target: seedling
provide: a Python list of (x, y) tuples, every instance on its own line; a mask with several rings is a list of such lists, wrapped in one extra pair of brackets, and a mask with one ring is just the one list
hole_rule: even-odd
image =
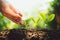
[(26, 20), (24, 20), (25, 24), (26, 29), (27, 28), (32, 28), (37, 29), (40, 28), (38, 29), (43, 28), (47, 28), (48, 24), (52, 21), (54, 20), (55, 16), (55, 14), (50, 14), (50, 15), (42, 13), (38, 13), (40, 14), (36, 17), (32, 17)]

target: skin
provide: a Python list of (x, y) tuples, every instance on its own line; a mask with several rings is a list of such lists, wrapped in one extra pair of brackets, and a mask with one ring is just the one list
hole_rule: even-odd
[(7, 4), (2, 1), (0, 1), (0, 12), (2, 12), (2, 14), (12, 21), (18, 24), (22, 24), (23, 26), (22, 16), (23, 15), (10, 4)]

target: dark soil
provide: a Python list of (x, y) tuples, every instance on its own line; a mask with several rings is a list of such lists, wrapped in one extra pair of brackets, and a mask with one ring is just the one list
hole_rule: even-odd
[(0, 31), (0, 40), (60, 40), (60, 30), (41, 30), (29, 29), (30, 30), (26, 29), (13, 29), (9, 30), (4, 30)]

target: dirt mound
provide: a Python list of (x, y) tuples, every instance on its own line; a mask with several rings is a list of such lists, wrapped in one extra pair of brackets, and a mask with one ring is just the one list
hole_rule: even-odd
[(41, 30), (29, 29), (30, 30), (26, 29), (12, 29), (10, 30), (6, 30), (0, 31), (0, 40), (60, 40), (60, 31), (58, 30)]

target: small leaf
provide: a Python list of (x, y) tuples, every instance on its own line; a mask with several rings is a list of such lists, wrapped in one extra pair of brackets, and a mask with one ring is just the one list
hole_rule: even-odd
[(52, 14), (48, 17), (47, 21), (50, 22), (55, 18), (55, 14)]
[(32, 19), (34, 23), (38, 23), (40, 19), (41, 18), (37, 17), (35, 18), (30, 18)]
[(35, 23), (38, 23), (40, 19), (41, 18), (37, 17), (36, 16)]
[(31, 18), (31, 19), (35, 24), (35, 22), (34, 18)]
[(40, 13), (40, 15), (45, 22), (46, 20), (46, 15), (44, 13)]

